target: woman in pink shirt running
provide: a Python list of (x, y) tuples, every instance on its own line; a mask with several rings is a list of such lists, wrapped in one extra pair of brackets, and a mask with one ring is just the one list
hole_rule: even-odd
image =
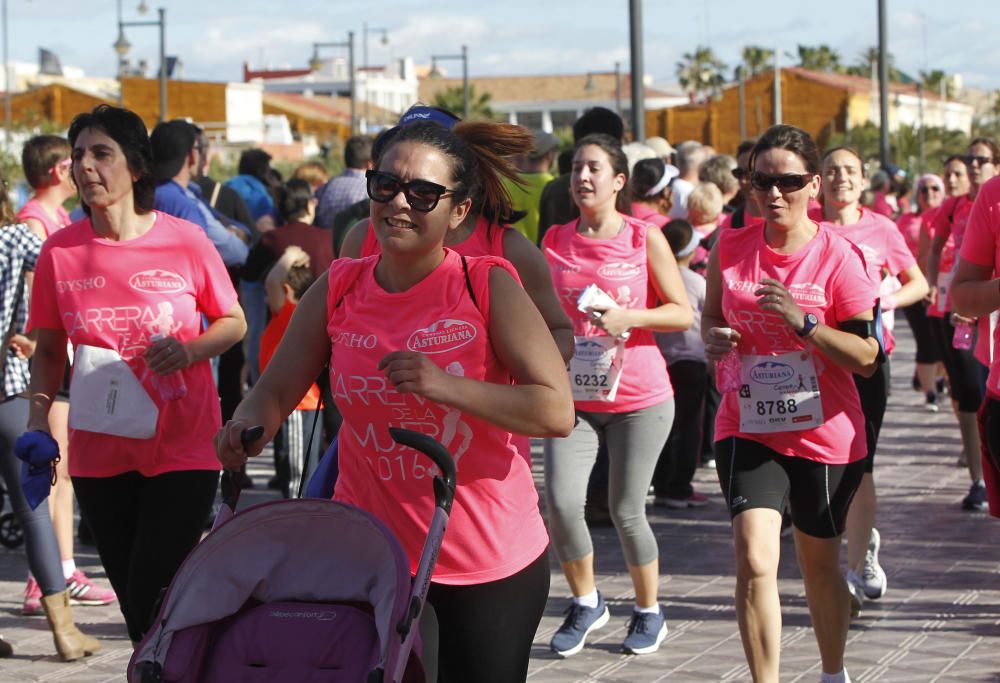
[[(483, 216), (493, 223), (510, 209), (501, 179), (515, 173), (503, 157), (531, 150), (532, 137), (525, 129), (505, 124), (463, 121), (449, 131), (429, 121), (399, 127), (366, 180), (373, 224), (381, 253), (360, 259), (338, 259), (303, 297), (274, 357), (218, 438), (218, 456), (226, 468), (236, 469), (261, 450), (328, 361), (332, 392), (344, 420), (340, 433), (340, 472), (333, 498), (366, 509), (386, 523), (400, 540), (415, 570), (434, 505), (426, 463), (411, 449), (392, 443), (387, 427), (408, 427), (435, 437), (451, 450), (457, 465), (457, 494), (428, 595), (439, 622), (439, 681), (505, 682), (525, 679), (532, 640), (544, 610), (549, 585), (548, 542), (529, 465), (512, 444), (512, 432), (536, 436), (564, 436), (572, 427), (572, 405), (563, 361), (542, 318), (506, 262), (493, 256), (465, 257), (444, 247), (447, 234), (460, 226), (479, 196)], [(239, 442), (242, 430), (258, 423), (266, 428), (263, 437), (245, 449)]]
[[(153, 211), (152, 153), (145, 124), (134, 111), (103, 105), (75, 117), (69, 129), (74, 176), (87, 216), (46, 239), (36, 267), (29, 323), (38, 335), (31, 376), (28, 430), (17, 443), (55, 458), (59, 450), (49, 431), (50, 406), (63, 378), (69, 340), (75, 351), (69, 415), (71, 460), (69, 469), (80, 506), (86, 514), (106, 573), (118, 596), (130, 640), (139, 642), (153, 617), (154, 604), (189, 551), (199, 541), (217, 489), (219, 470), (211, 439), (222, 420), (209, 360), (242, 339), (246, 326), (225, 266), (199, 226)], [(49, 616), (65, 607), (48, 596), (41, 601)]]
[[(944, 314), (937, 322), (936, 329), (950, 383), (952, 400), (958, 418), (963, 447), (963, 457), (971, 479), (969, 491), (961, 502), (961, 508), (970, 511), (987, 510), (988, 504), (980, 456), (981, 446), (976, 416), (984, 398), (982, 377), (989, 363), (988, 340), (990, 333), (989, 316), (981, 317), (979, 321), (951, 311), (950, 284), (953, 279), (968, 222), (981, 187), (997, 174), (1000, 162), (1000, 150), (995, 142), (988, 138), (975, 138), (970, 142), (966, 156), (962, 157), (968, 172), (969, 190), (967, 195), (950, 198), (943, 203), (934, 220), (934, 233), (928, 267), (928, 279), (935, 287), (936, 306)], [(953, 343), (956, 328), (977, 329), (972, 344), (959, 348)]]
[[(905, 307), (921, 301), (928, 292), (926, 281), (905, 241), (893, 222), (885, 216), (862, 207), (860, 199), (866, 183), (863, 162), (858, 152), (850, 148), (841, 147), (828, 150), (821, 161), (823, 202), (822, 215), (824, 224), (857, 246), (863, 253), (869, 276), (881, 289), (880, 303), (885, 329), (885, 349), (887, 356), (894, 346), (891, 330), (892, 312), (899, 306)], [(889, 388), (889, 364), (887, 358), (870, 377), (854, 376), (866, 422), (867, 452), (864, 477), (851, 504), (847, 522), (848, 562), (847, 580), (852, 602), (852, 614), (856, 616), (865, 599), (876, 600), (884, 596), (887, 586), (886, 576), (879, 563), (880, 535), (874, 526), (876, 511), (876, 495), (873, 472), (876, 449), (886, 407)]]
[(850, 614), (847, 588), (839, 568), (839, 551), (849, 503), (863, 475), (866, 449), (863, 416), (851, 373), (873, 374), (879, 351), (871, 320), (876, 291), (868, 277), (858, 249), (827, 226), (810, 221), (806, 209), (821, 188), (818, 148), (805, 131), (783, 124), (769, 129), (756, 144), (749, 159), (754, 198), (765, 222), (722, 232), (709, 261), (702, 327), (708, 359), (715, 362), (724, 395), (716, 423), (718, 477), (732, 518), (736, 560), (736, 612), (745, 653), (754, 681), (778, 681), (782, 620), (777, 587), (782, 510), (790, 501), (798, 560), (806, 586), (806, 597), (821, 656), (824, 683), (847, 681), (844, 653)]
[[(545, 447), (546, 496), (553, 542), (573, 597), (569, 613), (549, 644), (552, 651), (568, 657), (582, 650), (588, 633), (606, 624), (610, 614), (595, 581), (593, 545), (584, 515), (587, 482), (600, 446), (606, 446), (609, 464), (608, 503), (635, 589), (635, 602), (622, 650), (633, 655), (655, 653), (667, 632), (664, 613), (658, 601), (658, 545), (645, 515), (645, 501), (659, 455), (667, 439), (673, 422), (673, 396), (664, 361), (651, 332), (684, 330), (691, 325), (693, 315), (676, 262), (663, 233), (652, 224), (627, 216), (628, 165), (617, 139), (601, 134), (586, 136), (577, 143), (571, 174), (571, 192), (581, 214), (578, 220), (549, 228), (542, 243), (562, 306), (573, 322), (576, 351), (568, 369), (576, 406), (576, 426), (569, 438), (547, 440)], [(592, 284), (605, 293), (605, 302), (579, 304), (581, 293)]]

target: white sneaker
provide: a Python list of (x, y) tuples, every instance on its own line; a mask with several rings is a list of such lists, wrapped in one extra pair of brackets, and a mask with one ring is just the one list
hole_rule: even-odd
[(861, 577), (864, 596), (871, 600), (877, 600), (883, 597), (887, 589), (887, 577), (878, 560), (878, 554), (880, 547), (880, 534), (874, 526), (872, 529)]
[(862, 580), (854, 570), (848, 570), (845, 578), (850, 598), (850, 614), (852, 619), (859, 617), (864, 600), (864, 593)]

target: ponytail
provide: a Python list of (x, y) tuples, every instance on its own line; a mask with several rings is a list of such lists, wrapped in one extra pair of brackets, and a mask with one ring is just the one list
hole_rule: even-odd
[(490, 225), (497, 224), (510, 215), (512, 208), (510, 196), (503, 179), (519, 184), (523, 184), (516, 169), (507, 158), (515, 155), (531, 153), (535, 141), (529, 130), (519, 125), (474, 121), (457, 123), (451, 132), (464, 142), (471, 153), (472, 164), (467, 185), (474, 200), (476, 211), (487, 219)]

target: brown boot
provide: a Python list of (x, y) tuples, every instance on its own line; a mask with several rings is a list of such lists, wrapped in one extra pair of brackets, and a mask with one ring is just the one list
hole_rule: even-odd
[(41, 601), (54, 637), (54, 641), (57, 651), (64, 661), (72, 661), (94, 653), (100, 650), (100, 643), (94, 638), (83, 634), (74, 624), (70, 607), (68, 590), (58, 593), (42, 597)]

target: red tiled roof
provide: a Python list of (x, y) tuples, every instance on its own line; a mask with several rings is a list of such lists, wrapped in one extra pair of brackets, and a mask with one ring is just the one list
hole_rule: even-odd
[[(855, 93), (870, 93), (872, 89), (872, 80), (866, 77), (837, 73), (819, 72), (797, 67), (785, 67), (783, 70), (800, 76), (804, 78)], [(891, 93), (917, 95), (917, 87), (916, 83), (906, 84), (891, 82), (887, 86)], [(928, 99), (940, 99), (939, 94), (925, 90), (924, 97)]]
[(302, 76), (312, 73), (311, 69), (307, 68), (301, 69), (273, 70), (251, 70), (245, 62), (243, 66), (244, 74), (244, 82), (249, 82), (254, 79), (258, 78), (263, 80), (281, 78), (288, 78)]

